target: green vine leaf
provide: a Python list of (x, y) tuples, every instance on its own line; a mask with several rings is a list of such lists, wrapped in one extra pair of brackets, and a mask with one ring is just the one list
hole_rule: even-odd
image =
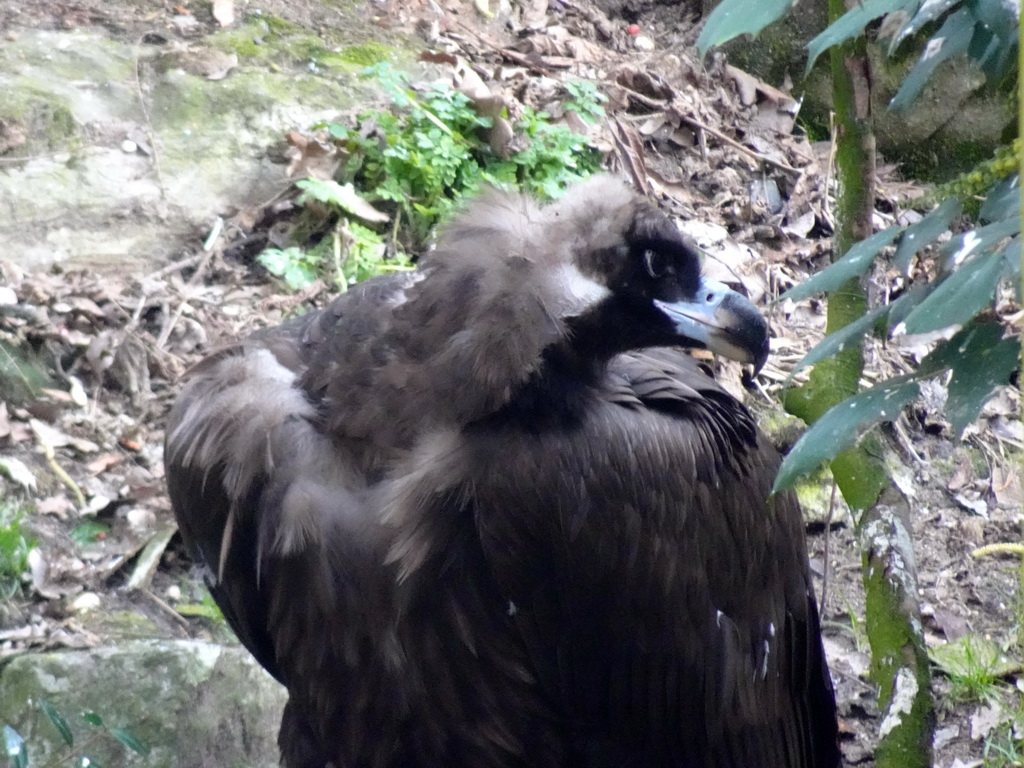
[(709, 49), (743, 34), (755, 35), (768, 25), (781, 18), (792, 5), (791, 0), (762, 0), (758, 2), (747, 0), (723, 0), (714, 9), (708, 17), (696, 43), (699, 56), (702, 60)]
[(892, 226), (852, 246), (843, 257), (821, 271), (813, 275), (809, 279), (785, 292), (779, 299), (790, 299), (796, 301), (810, 296), (818, 292), (826, 292), (838, 289), (852, 278), (861, 276), (869, 269), (879, 251), (893, 241), (902, 230), (900, 226)]
[(891, 379), (875, 387), (858, 393), (828, 410), (800, 437), (782, 463), (772, 491), (774, 493), (789, 487), (800, 477), (814, 470), (821, 464), (834, 458), (841, 452), (854, 444), (858, 436), (870, 427), (882, 421), (895, 419), (901, 409), (917, 396), (919, 389), (918, 383), (904, 376)]

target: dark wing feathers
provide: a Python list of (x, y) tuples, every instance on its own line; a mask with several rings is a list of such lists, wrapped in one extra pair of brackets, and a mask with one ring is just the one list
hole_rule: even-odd
[[(456, 618), (487, 613), (480, 585), (491, 582), (490, 610), (496, 615), (507, 597), (512, 621), (545, 698), (575, 716), (568, 726), (569, 766), (835, 766), (834, 714), (806, 566), (801, 516), (790, 494), (779, 494), (765, 506), (779, 458), (758, 434), (749, 414), (681, 353), (660, 349), (653, 354), (626, 354), (612, 361), (605, 389), (594, 394), (583, 423), (571, 431), (491, 429), (486, 421), (466, 430), (446, 473), (451, 490), (409, 504), (402, 525), (417, 531), (416, 562), (406, 569), (410, 599), (433, 594), (434, 584), (455, 584), (446, 594), (454, 658), (451, 666), (471, 669), (482, 643), (462, 640)], [(683, 732), (657, 731), (657, 724), (694, 723)], [(529, 686), (517, 692), (518, 701), (538, 703)], [(473, 674), (462, 682), (468, 690), (490, 678)], [(458, 540), (460, 565), (452, 568), (452, 542)], [(444, 709), (447, 694), (434, 690), (434, 705)], [(475, 522), (475, 537), (463, 537), (469, 519)], [(547, 765), (548, 754), (532, 756), (534, 765)], [(632, 508), (635, 499), (646, 499), (646, 508)]]
[(401, 764), (397, 731), (409, 712), (399, 674), (400, 660), (392, 625), (394, 576), (382, 564), (387, 550), (374, 520), (362, 470), (367, 460), (344, 441), (331, 440), (319, 427), (317, 408), (296, 384), (300, 371), (282, 365), (273, 349), (309, 326), (303, 320), (215, 354), (194, 369), (170, 415), (165, 452), (169, 490), (182, 533), (232, 629), (263, 666), (289, 688), (291, 695), (279, 738), (289, 768), (323, 768), (329, 761), (375, 768)]

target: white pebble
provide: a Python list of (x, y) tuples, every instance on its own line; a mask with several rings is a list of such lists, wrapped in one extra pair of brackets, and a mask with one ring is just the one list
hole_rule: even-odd
[(74, 599), (71, 604), (71, 609), (78, 613), (85, 613), (99, 608), (101, 604), (101, 599), (96, 593), (90, 592), (83, 592)]
[(655, 43), (652, 38), (644, 35), (636, 35), (633, 39), (633, 44), (635, 48), (641, 51), (653, 51), (655, 48)]

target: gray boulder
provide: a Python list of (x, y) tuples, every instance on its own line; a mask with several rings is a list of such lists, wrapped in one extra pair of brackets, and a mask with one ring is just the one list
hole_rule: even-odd
[[(256, 768), (278, 766), (277, 732), (286, 694), (283, 687), (266, 674), (243, 648), (189, 640), (151, 640), (81, 651), (53, 652), (16, 657), (0, 671), (0, 725), (11, 725), (24, 739), (31, 766), (56, 764), (60, 756), (83, 758), (105, 767), (126, 765), (167, 768)], [(70, 749), (39, 703), (51, 704), (65, 719), (75, 740)], [(147, 747), (150, 753), (144, 757), (124, 746), (109, 731), (121, 727)], [(103, 719), (102, 728), (87, 723), (81, 713), (91, 711)]]

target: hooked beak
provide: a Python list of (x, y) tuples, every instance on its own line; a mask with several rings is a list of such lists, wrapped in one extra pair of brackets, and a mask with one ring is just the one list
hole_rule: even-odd
[(742, 295), (715, 281), (703, 279), (694, 301), (666, 302), (654, 299), (654, 304), (672, 321), (679, 335), (700, 344), (709, 350), (740, 362), (753, 364), (755, 374), (762, 368), (768, 357), (769, 347), (766, 321), (756, 307)]

